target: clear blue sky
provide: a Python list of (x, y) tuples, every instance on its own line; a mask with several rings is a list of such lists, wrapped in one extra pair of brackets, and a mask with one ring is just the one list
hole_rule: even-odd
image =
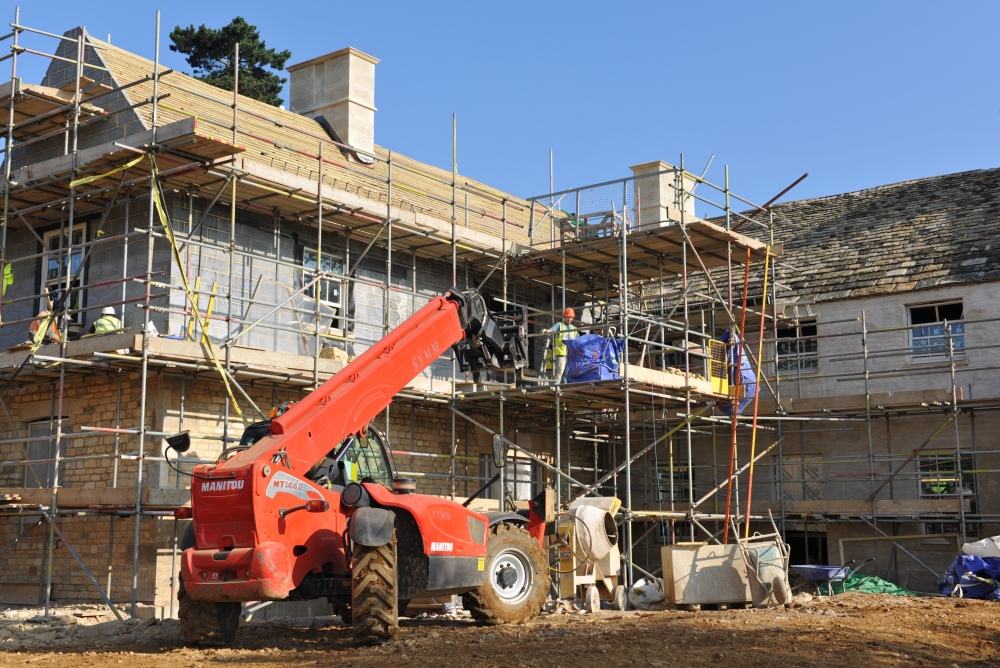
[[(676, 163), (683, 152), (690, 170), (699, 172), (711, 154), (717, 155), (708, 178), (721, 181), (723, 164), (729, 164), (733, 190), (761, 204), (806, 171), (811, 176), (788, 197), (816, 197), (914, 178), (999, 165), (1000, 88), (997, 84), (996, 30), (1000, 22), (1000, 2), (645, 2), (526, 2), (478, 3), (246, 1), (238, 3), (174, 0), (169, 3), (117, 2), (52, 2), (21, 2), (24, 24), (60, 33), (79, 24), (129, 50), (152, 58), (155, 8), (162, 11), (162, 61), (187, 72), (185, 61), (167, 49), (170, 28), (191, 23), (220, 27), (238, 14), (259, 27), (269, 46), (293, 51), (292, 64), (350, 45), (381, 59), (376, 76), (376, 143), (407, 155), (448, 169), (451, 159), (451, 113), (458, 113), (458, 160), (460, 172), (524, 197), (548, 192), (548, 151), (554, 149), (556, 190), (629, 175), (628, 165), (658, 159)], [(21, 70), (23, 78), (37, 81), (41, 70), (36, 66)], [(13, 20), (13, 2), (2, 3), (2, 21)], [(9, 60), (0, 65), (6, 79)]]

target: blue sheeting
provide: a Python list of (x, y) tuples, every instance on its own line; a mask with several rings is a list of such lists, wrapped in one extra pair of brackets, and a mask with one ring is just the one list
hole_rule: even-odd
[[(744, 389), (744, 397), (737, 401), (737, 410), (740, 415), (753, 400), (757, 390), (757, 380), (752, 368), (749, 358), (745, 351), (739, 356), (740, 346), (736, 345), (740, 340), (738, 336), (726, 330), (719, 340), (727, 345), (727, 354), (729, 382), (730, 386), (736, 385), (736, 371), (737, 357), (740, 356), (740, 384)], [(718, 406), (721, 412), (728, 416), (732, 417), (732, 403), (724, 402)], [(732, 338), (732, 345), (729, 344)]]
[(587, 334), (566, 342), (567, 350), (567, 382), (571, 383), (615, 379), (619, 378), (618, 369), (618, 362), (623, 344), (623, 339), (609, 339), (596, 334)]
[[(960, 595), (964, 598), (985, 599), (996, 601), (1000, 600), (1000, 558), (987, 557), (983, 558), (976, 556), (960, 554), (952, 563), (938, 581), (939, 594), (946, 596), (958, 596), (954, 589), (961, 587)], [(994, 582), (988, 583), (978, 581), (973, 575)]]

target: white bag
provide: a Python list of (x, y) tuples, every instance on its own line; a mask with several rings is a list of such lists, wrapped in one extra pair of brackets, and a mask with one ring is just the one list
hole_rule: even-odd
[(993, 557), (994, 558), (1000, 557), (1000, 535), (969, 543), (965, 543), (962, 548), (962, 552), (971, 556), (977, 556), (983, 558)]
[(645, 579), (641, 579), (628, 589), (628, 600), (632, 607), (638, 610), (651, 610), (658, 604), (664, 601), (663, 585), (661, 579), (649, 581)]

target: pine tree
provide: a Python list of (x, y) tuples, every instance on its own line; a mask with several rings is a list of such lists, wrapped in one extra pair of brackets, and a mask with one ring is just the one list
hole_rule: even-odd
[(191, 25), (185, 29), (177, 25), (170, 34), (171, 51), (185, 54), (187, 62), (193, 69), (196, 78), (223, 89), (232, 91), (234, 86), (234, 69), (233, 65), (235, 45), (240, 44), (239, 83), (239, 94), (276, 106), (282, 105), (283, 101), (279, 96), (286, 79), (273, 72), (266, 70), (265, 66), (281, 71), (292, 53), (287, 50), (280, 52), (267, 48), (256, 27), (247, 23), (242, 17), (238, 16), (221, 29), (208, 28), (204, 24), (197, 28)]

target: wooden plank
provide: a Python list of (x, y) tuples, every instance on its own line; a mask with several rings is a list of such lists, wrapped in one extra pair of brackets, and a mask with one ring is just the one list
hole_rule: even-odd
[[(60, 508), (72, 509), (117, 508), (134, 508), (136, 498), (136, 488), (131, 487), (105, 488), (59, 488), (57, 502)], [(190, 504), (190, 490), (181, 488), (152, 488), (148, 487), (143, 489), (143, 506), (152, 509), (172, 509)], [(22, 502), (26, 505), (36, 506), (40, 505), (49, 506), (52, 500), (52, 488), (0, 488), (1, 494), (16, 494), (22, 497)]]
[[(286, 373), (290, 370), (313, 372), (314, 358), (310, 356), (287, 353), (262, 351), (258, 349), (233, 346), (230, 358), (234, 365), (252, 364), (255, 368), (265, 367)], [(202, 361), (211, 364), (211, 358), (207, 345), (197, 342), (161, 337), (156, 337), (149, 340), (149, 351), (158, 358), (170, 358), (185, 361)], [(319, 358), (319, 368), (320, 374), (333, 374), (341, 370), (345, 365), (342, 360)], [(141, 335), (135, 335), (134, 347), (141, 348)], [(216, 347), (216, 354), (221, 361), (223, 357), (222, 348)]]
[[(693, 374), (687, 377), (682, 373), (678, 374), (629, 364), (628, 369), (628, 375), (629, 379), (663, 388), (673, 389), (681, 391), (686, 387), (688, 379), (693, 391), (703, 395), (714, 395), (711, 382)], [(624, 370), (619, 367), (619, 373), (624, 377)]]
[[(847, 515), (872, 515), (872, 503), (862, 500), (832, 500), (786, 500), (784, 506), (786, 514)], [(914, 515), (937, 514), (957, 514), (959, 510), (957, 499), (946, 499), (923, 499), (877, 500), (875, 510), (877, 515)], [(777, 514), (782, 506), (778, 500), (754, 500), (752, 504), (752, 513), (758, 514), (766, 513), (768, 509)], [(971, 512), (971, 500), (966, 499), (966, 512)]]
[[(67, 358), (84, 357), (96, 352), (112, 352), (116, 350), (133, 348), (136, 344), (136, 335), (126, 332), (114, 334), (87, 337), (67, 343)], [(28, 355), (29, 349), (0, 353), (0, 369), (15, 367), (19, 366)], [(61, 357), (60, 344), (49, 344), (40, 347), (36, 354), (42, 356)], [(139, 346), (141, 349), (141, 337), (139, 337)]]
[[(866, 409), (866, 398), (864, 394), (802, 398), (782, 398), (782, 407), (789, 413), (811, 413), (829, 411), (862, 411)], [(909, 406), (932, 405), (936, 402), (943, 403), (952, 401), (951, 388), (940, 388), (908, 391), (871, 393), (871, 405), (873, 409), (881, 407), (888, 408), (896, 408)], [(775, 413), (776, 408), (775, 401), (760, 399), (760, 411), (765, 414)], [(957, 386), (957, 397), (960, 401), (964, 399), (962, 388)]]

